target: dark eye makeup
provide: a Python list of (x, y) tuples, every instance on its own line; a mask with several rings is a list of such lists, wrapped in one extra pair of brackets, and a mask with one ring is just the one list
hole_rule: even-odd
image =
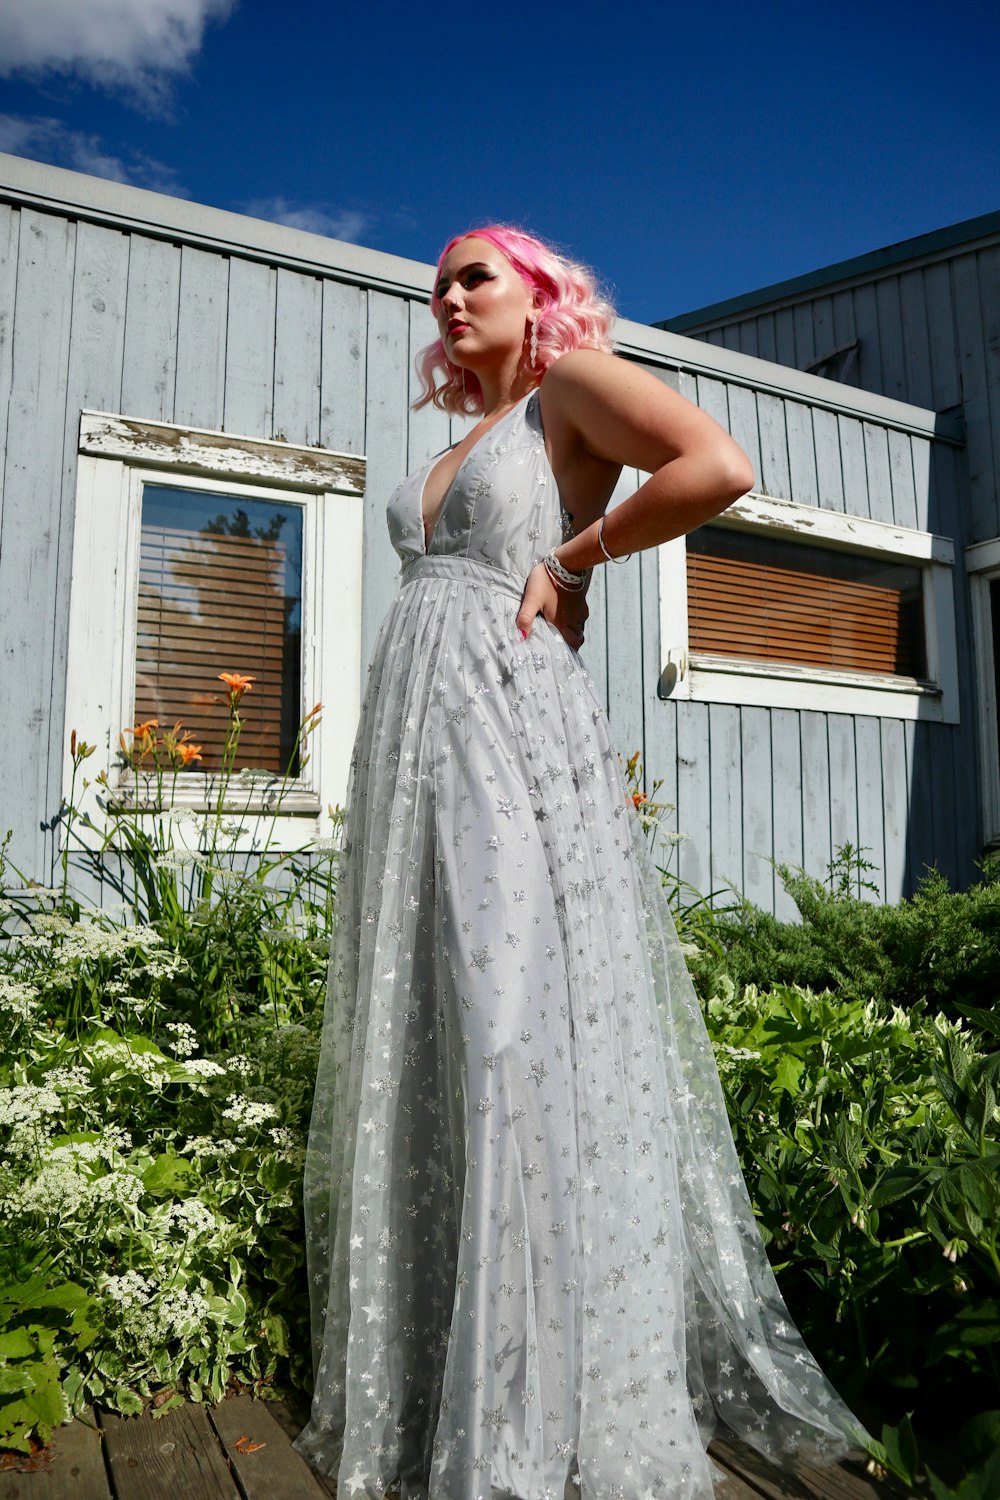
[[(460, 282), (464, 289), (468, 289), (477, 282), (486, 281), (494, 279), (495, 273), (487, 266), (473, 266), (465, 268), (452, 279)], [(442, 278), (435, 288), (435, 296), (439, 300), (445, 295), (451, 283)]]

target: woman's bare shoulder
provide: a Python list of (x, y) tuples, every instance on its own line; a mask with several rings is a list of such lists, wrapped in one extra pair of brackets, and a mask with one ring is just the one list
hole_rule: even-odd
[(598, 390), (610, 383), (615, 383), (627, 363), (615, 355), (597, 350), (581, 348), (563, 354), (546, 371), (544, 381), (546, 388), (559, 394), (585, 390)]
[(733, 442), (709, 416), (652, 373), (630, 360), (593, 350), (581, 349), (568, 353), (552, 364), (543, 381), (544, 398), (549, 412), (570, 439), (574, 436), (592, 458), (634, 466), (651, 472), (686, 451), (725, 448)]

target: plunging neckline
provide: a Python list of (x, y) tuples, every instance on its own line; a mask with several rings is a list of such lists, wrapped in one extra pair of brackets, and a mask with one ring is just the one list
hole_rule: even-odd
[(459, 464), (453, 477), (444, 492), (433, 526), (428, 536), (424, 511), (424, 500), (430, 476), (445, 456), (460, 446), (460, 442), (452, 445), (430, 459), (420, 482), (417, 500), (421, 538), (423, 545), (423, 555), (428, 555), (438, 528), (452, 493), (463, 471), (486, 439), (505, 423), (523, 405), (536, 393), (538, 386), (534, 388), (521, 398), (502, 416), (478, 437)]

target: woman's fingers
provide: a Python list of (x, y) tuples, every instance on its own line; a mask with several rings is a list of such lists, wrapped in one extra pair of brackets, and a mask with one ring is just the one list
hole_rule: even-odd
[(523, 639), (529, 638), (535, 618), (543, 612), (547, 618), (551, 618), (557, 603), (557, 592), (542, 564), (537, 564), (528, 575), (521, 603), (515, 623)]
[(542, 564), (538, 564), (528, 576), (515, 624), (524, 640), (530, 636), (535, 619), (540, 615), (557, 628), (569, 646), (578, 652), (584, 642), (584, 630), (589, 611), (584, 592), (561, 590), (556, 587)]

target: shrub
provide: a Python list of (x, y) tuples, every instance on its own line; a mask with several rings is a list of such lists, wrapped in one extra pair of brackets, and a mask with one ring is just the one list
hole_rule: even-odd
[(865, 861), (848, 844), (831, 866), (827, 884), (782, 864), (776, 867), (801, 916), (801, 922), (785, 922), (742, 901), (713, 923), (714, 947), (698, 960), (693, 969), (704, 993), (716, 974), (725, 973), (737, 984), (778, 982), (803, 985), (815, 991), (831, 990), (844, 1000), (878, 1000), (883, 1006), (906, 1008), (920, 1001), (952, 1018), (971, 1017), (992, 1007), (1000, 986), (1000, 873), (995, 862), (985, 864), (981, 877), (968, 891), (953, 892), (939, 872), (929, 872), (913, 897), (894, 906), (881, 906), (854, 893), (864, 883)]
[[(6, 1316), (0, 1351), (8, 1365), (0, 1382), (0, 1446), (22, 1449), (90, 1401), (127, 1413), (153, 1398), (161, 1411), (183, 1399), (218, 1399), (234, 1379), (265, 1392), (310, 1381), (300, 1177), (315, 1073), (336, 865), (336, 841), (324, 840), (295, 855), (272, 851), (269, 819), (240, 813), (247, 783), (231, 771), (239, 732), (238, 701), (230, 694), (230, 758), (213, 810), (205, 816), (164, 810), (165, 779), (176, 775), (179, 725), (170, 744), (143, 725), (123, 754), (152, 762), (153, 793), (143, 811), (112, 803), (103, 777), (108, 836), (76, 840), (76, 809), (64, 806), (63, 882), (54, 890), (27, 883), (0, 902), (0, 1211), (7, 1229), (0, 1247), (0, 1303)], [(69, 889), (69, 849), (106, 872), (120, 851), (119, 907), (87, 910)], [(270, 777), (272, 812), (280, 810), (285, 779)], [(259, 831), (244, 854), (234, 848), (250, 820)], [(73, 735), (74, 772), (92, 752)]]
[[(951, 892), (939, 874), (929, 874), (912, 900), (884, 908), (860, 898), (867, 866), (850, 847), (841, 850), (825, 884), (783, 867), (780, 873), (801, 914), (801, 923), (785, 923), (739, 900), (724, 913), (698, 906), (698, 950), (690, 959), (716, 1052), (737, 1144), (760, 1224), (783, 1291), (814, 1353), (873, 1428), (888, 1416), (881, 1457), (909, 1493), (915, 1493), (918, 1446), (963, 1433), (963, 1456), (973, 1470), (956, 1493), (980, 1500), (995, 1482), (994, 1455), (979, 1451), (981, 1430), (996, 1431), (1000, 1404), (1000, 1137), (998, 1023), (993, 1007), (1000, 957), (1000, 884), (991, 865), (968, 892)], [(935, 1496), (952, 1494), (923, 1464)]]

